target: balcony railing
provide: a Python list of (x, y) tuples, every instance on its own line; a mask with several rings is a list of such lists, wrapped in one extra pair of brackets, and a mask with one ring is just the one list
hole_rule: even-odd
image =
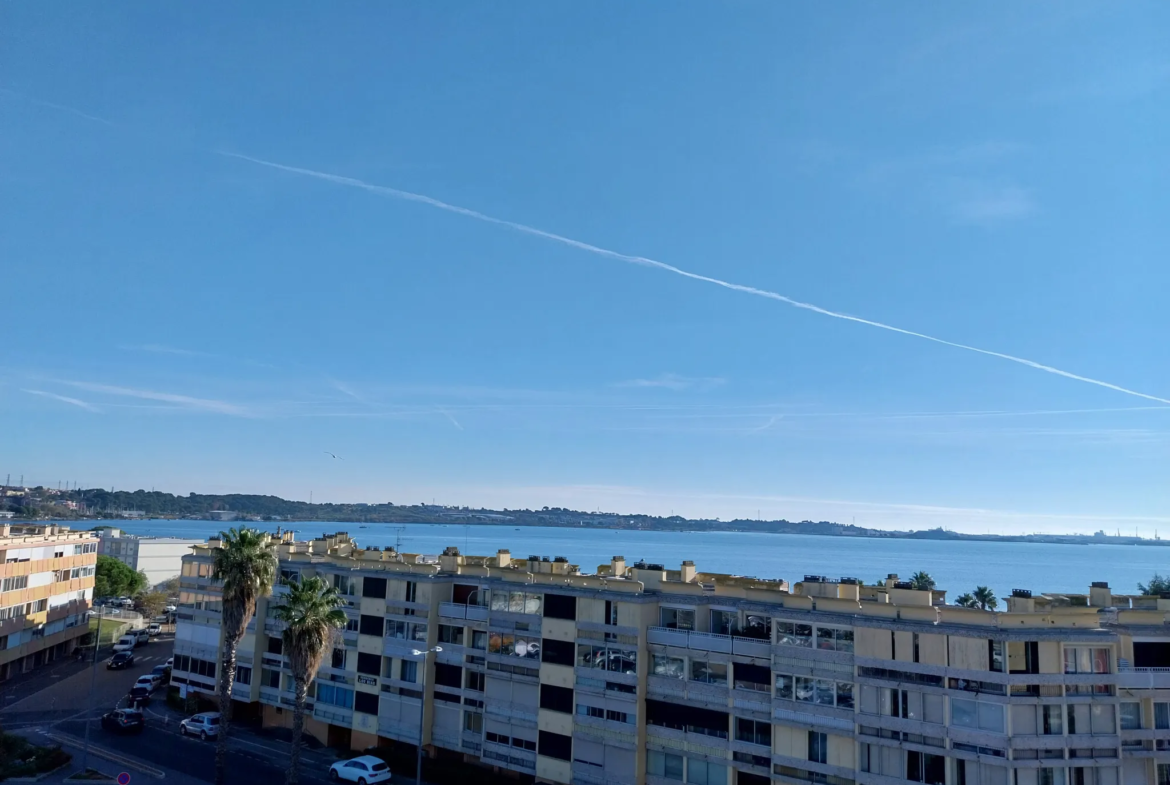
[(439, 604), (439, 615), (443, 617), (460, 619), (477, 620), (481, 621), (487, 619), (488, 615), (488, 607), (479, 605), (443, 602)]
[(766, 658), (771, 656), (770, 642), (766, 640), (714, 633), (683, 630), (661, 627), (649, 627), (647, 642), (675, 646), (697, 650)]

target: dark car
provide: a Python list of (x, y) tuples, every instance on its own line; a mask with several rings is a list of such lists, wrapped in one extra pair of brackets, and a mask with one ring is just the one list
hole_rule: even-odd
[(156, 665), (151, 671), (151, 675), (154, 675), (158, 677), (160, 681), (166, 681), (170, 675), (171, 667), (164, 664), (162, 665)]
[(145, 725), (143, 712), (133, 709), (117, 709), (103, 715), (101, 719), (101, 725), (104, 730), (120, 733), (139, 733), (144, 729)]
[(131, 708), (137, 708), (142, 706), (149, 702), (151, 690), (147, 687), (143, 686), (135, 686), (130, 691), (128, 695), (128, 702)]
[(135, 660), (134, 654), (130, 651), (122, 651), (114, 654), (107, 662), (107, 669), (124, 669), (134, 664)]

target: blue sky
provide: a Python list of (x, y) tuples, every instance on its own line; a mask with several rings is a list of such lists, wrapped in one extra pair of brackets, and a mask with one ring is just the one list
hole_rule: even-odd
[[(1170, 347), (1170, 201), (1168, 5), (1153, 3), (880, 7), (857, 3), (818, 8), (776, 4), (285, 4), (278, 13), (214, 2), (194, 7), (3, 6), (0, 18), (0, 470), (40, 483), (207, 492), (270, 492), (293, 498), (585, 508), (670, 514), (830, 519), (874, 526), (1006, 531), (1170, 530)], [(1029, 361), (1089, 380), (823, 313), (717, 283), (731, 283), (933, 338)]]

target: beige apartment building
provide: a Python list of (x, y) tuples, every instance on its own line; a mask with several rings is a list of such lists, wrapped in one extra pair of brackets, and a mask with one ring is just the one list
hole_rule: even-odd
[(92, 532), (73, 532), (67, 527), (50, 524), (12, 524), (0, 523), (0, 681), (28, 671), (71, 652), (79, 639), (89, 631), (86, 618), (92, 599), (98, 540)]
[[(340, 589), (350, 621), (313, 685), (307, 730), (326, 744), (354, 749), (421, 742), (427, 753), (514, 773), (521, 781), (597, 785), (905, 785), (1170, 785), (1170, 598), (1116, 595), (1097, 582), (1083, 596), (1014, 591), (1002, 613), (946, 605), (943, 591), (918, 591), (892, 575), (881, 587), (811, 575), (796, 583), (699, 572), (691, 561), (675, 569), (616, 558), (587, 575), (561, 557), (465, 556), (452, 547), (438, 557), (361, 548), (343, 532), (303, 543), (286, 534), (275, 541), (283, 581), (318, 574)], [(209, 571), (215, 540), (184, 558), (173, 683), (212, 696), (216, 681), (220, 599)], [(277, 622), (267, 611), (283, 588), (261, 605), (241, 648), (235, 710), (259, 714), (267, 726), (291, 724), (292, 685)], [(425, 657), (413, 652), (436, 647), (443, 650)]]

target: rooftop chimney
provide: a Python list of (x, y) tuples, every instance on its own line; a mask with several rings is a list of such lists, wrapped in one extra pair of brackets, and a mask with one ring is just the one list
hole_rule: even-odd
[(694, 562), (690, 560), (682, 561), (680, 575), (681, 581), (685, 583), (690, 583), (694, 581), (696, 576), (696, 571)]
[(497, 551), (497, 561), (499, 567), (504, 568), (510, 566), (511, 559), (510, 550), (502, 549)]
[(613, 556), (611, 560), (611, 575), (614, 577), (623, 577), (626, 572), (626, 565), (624, 556)]

